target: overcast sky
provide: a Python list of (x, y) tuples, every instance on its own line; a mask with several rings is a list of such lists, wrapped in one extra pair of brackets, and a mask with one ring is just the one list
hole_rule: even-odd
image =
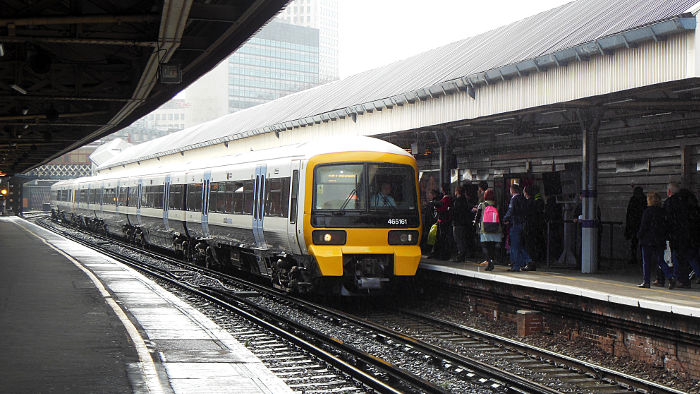
[(537, 0), (533, 1), (501, 0), (434, 0), (430, 1), (418, 0), (339, 0), (339, 70), (341, 78), (384, 65), (456, 41), (479, 34), (569, 2), (572, 0)]

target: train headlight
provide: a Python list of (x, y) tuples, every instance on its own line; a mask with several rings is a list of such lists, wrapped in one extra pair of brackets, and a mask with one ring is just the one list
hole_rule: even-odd
[(419, 239), (419, 235), (418, 231), (412, 230), (393, 230), (389, 231), (388, 238), (388, 243), (391, 245), (414, 245), (418, 243)]
[(345, 245), (347, 236), (346, 232), (343, 230), (316, 230), (312, 232), (312, 239), (314, 244), (319, 245)]

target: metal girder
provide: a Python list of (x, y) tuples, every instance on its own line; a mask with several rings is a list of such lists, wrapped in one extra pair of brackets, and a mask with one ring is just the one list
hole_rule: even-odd
[[(142, 0), (138, 2), (125, 2), (110, 0), (93, 0), (86, 2), (67, 0), (38, 0), (31, 3), (15, 0), (0, 0), (0, 7), (3, 11), (0, 21), (0, 41), (3, 45), (0, 66), (0, 171), (12, 173), (25, 171), (45, 163), (73, 149), (124, 127), (161, 105), (213, 67), (242, 44), (283, 7), (290, 0), (253, 0), (231, 4), (201, 4), (191, 0)], [(182, 85), (166, 85), (157, 83), (160, 64), (179, 64), (183, 72)], [(27, 154), (33, 144), (38, 149)], [(25, 157), (16, 162), (15, 157)]]

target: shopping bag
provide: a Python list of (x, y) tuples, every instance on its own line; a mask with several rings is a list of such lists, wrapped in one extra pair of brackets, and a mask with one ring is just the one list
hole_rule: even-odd
[(432, 225), (428, 234), (427, 244), (430, 245), (435, 245), (437, 237), (437, 223), (436, 223)]
[(664, 260), (666, 264), (670, 267), (673, 267), (672, 253), (671, 252), (670, 245), (669, 241), (666, 241), (666, 247), (664, 253)]

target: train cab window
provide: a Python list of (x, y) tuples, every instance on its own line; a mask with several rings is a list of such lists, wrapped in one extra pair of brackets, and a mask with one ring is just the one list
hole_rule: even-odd
[(201, 211), (202, 197), (202, 183), (196, 183), (192, 184), (187, 184), (187, 196), (186, 200), (187, 206), (187, 211), (199, 212)]
[(324, 165), (316, 167), (314, 177), (314, 209), (321, 210), (362, 210), (366, 209), (366, 198), (362, 187), (364, 183), (364, 164), (336, 164), (334, 165)]
[(289, 188), (290, 180), (289, 176), (284, 178), (270, 178), (267, 180), (265, 204), (265, 216), (288, 217)]
[(184, 210), (184, 206), (183, 204), (185, 185), (183, 184), (171, 184), (169, 189), (168, 204), (168, 209), (180, 210)]
[(400, 165), (385, 163), (369, 163), (367, 167), (369, 186), (369, 205), (370, 209), (380, 209), (378, 210), (392, 209), (413, 210), (417, 209), (415, 189), (415, 175), (412, 167), (405, 165)]

